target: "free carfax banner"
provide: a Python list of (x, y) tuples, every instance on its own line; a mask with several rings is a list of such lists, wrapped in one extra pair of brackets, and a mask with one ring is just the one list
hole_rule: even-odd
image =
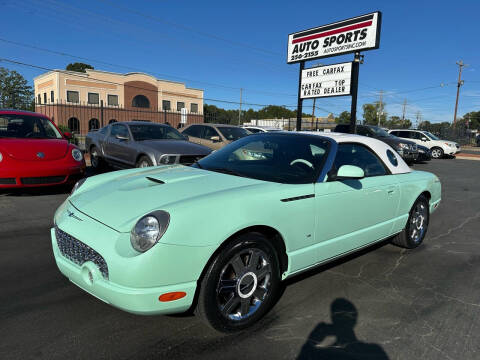
[(380, 40), (381, 12), (372, 13), (326, 25), (290, 34), (288, 37), (288, 54), (287, 63), (294, 63), (302, 61), (311, 60), (378, 48)]

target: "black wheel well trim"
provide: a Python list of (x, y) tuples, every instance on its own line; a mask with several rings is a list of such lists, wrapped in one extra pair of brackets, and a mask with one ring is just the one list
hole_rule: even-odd
[(279, 231), (270, 226), (264, 225), (253, 225), (239, 230), (231, 235), (221, 243), (211, 255), (205, 264), (197, 280), (197, 285), (193, 301), (189, 311), (195, 309), (198, 299), (200, 284), (205, 275), (206, 272), (214, 259), (233, 239), (240, 235), (252, 232), (260, 233), (266, 237), (276, 249), (280, 266), (280, 279), (288, 269), (288, 257), (284, 240)]

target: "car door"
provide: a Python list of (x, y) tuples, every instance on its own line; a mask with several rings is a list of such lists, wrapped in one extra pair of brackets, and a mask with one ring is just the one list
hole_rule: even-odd
[[(319, 263), (387, 237), (391, 235), (400, 197), (399, 188), (396, 177), (391, 175), (388, 169), (374, 152), (366, 146), (356, 143), (344, 143), (339, 145), (335, 160), (330, 175), (326, 180), (315, 185), (316, 219), (315, 237), (317, 244)], [(353, 165), (364, 169), (365, 177), (361, 179), (334, 180), (333, 173), (343, 165)]]
[[(135, 162), (135, 157), (136, 153), (134, 149), (133, 142), (132, 138), (126, 125), (122, 124), (114, 124), (111, 129), (107, 147), (110, 159), (118, 163), (122, 166), (128, 165), (132, 166)], [(122, 139), (118, 138), (121, 137)]]
[(204, 128), (202, 125), (190, 125), (190, 126), (186, 128), (181, 132), (184, 134), (188, 136), (189, 137), (189, 141), (194, 143), (201, 144), (202, 142), (202, 135)]

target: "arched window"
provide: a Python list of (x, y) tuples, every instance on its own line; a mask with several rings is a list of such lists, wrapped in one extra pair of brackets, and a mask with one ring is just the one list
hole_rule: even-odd
[(109, 119), (109, 124), (111, 124), (117, 122), (117, 120), (115, 119), (111, 119), (110, 121)]
[(147, 97), (143, 95), (138, 95), (134, 97), (132, 101), (132, 107), (148, 108), (150, 107), (150, 103)]
[(80, 123), (78, 119), (74, 117), (68, 119), (68, 127), (72, 133), (76, 133), (76, 134), (80, 133)]
[(89, 120), (88, 127), (89, 131), (99, 129), (99, 123), (98, 119), (94, 118), (93, 118)]

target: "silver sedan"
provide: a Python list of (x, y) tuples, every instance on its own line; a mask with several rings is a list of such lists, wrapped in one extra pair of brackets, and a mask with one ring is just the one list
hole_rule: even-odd
[(145, 122), (134, 121), (130, 122), (113, 123), (97, 131), (88, 132), (86, 139), (86, 150), (91, 154), (91, 165), (96, 170), (107, 164), (117, 168), (144, 167), (159, 165), (178, 164), (190, 165), (209, 154), (212, 150), (205, 146), (193, 143), (188, 141), (188, 136), (183, 135), (169, 125), (158, 124)]

